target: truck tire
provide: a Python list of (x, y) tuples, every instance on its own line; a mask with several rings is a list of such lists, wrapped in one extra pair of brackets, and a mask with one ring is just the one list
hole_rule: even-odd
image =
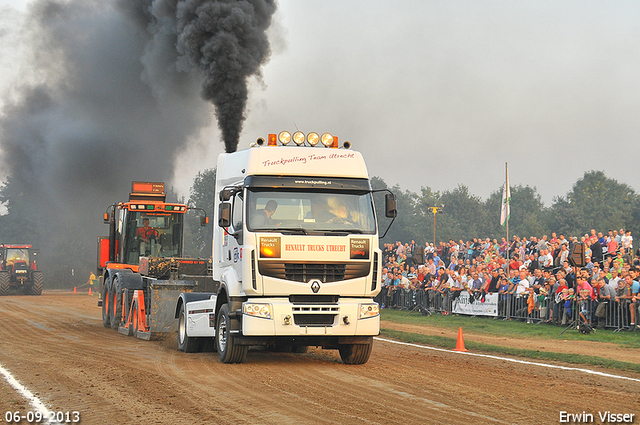
[(178, 330), (177, 336), (178, 348), (181, 351), (187, 353), (198, 352), (198, 340), (195, 338), (187, 336), (187, 331), (185, 307), (182, 303), (179, 315)]
[(216, 344), (219, 357), (222, 363), (240, 363), (244, 361), (249, 347), (235, 344), (234, 337), (231, 333), (231, 319), (228, 304), (223, 304), (218, 313), (216, 327)]
[(308, 346), (292, 346), (291, 349), (291, 353), (303, 354), (308, 352)]
[(4, 271), (0, 271), (0, 296), (3, 296), (8, 295), (10, 287), (10, 276), (8, 272)]
[(43, 276), (41, 271), (33, 271), (32, 274), (32, 279), (33, 281), (29, 291), (29, 294), (38, 296), (42, 294), (43, 284)]
[(369, 359), (372, 351), (373, 339), (372, 337), (369, 342), (365, 344), (344, 344), (339, 346), (339, 352), (342, 360), (344, 364), (365, 364)]
[(112, 307), (110, 311), (113, 313), (110, 317), (110, 327), (113, 329), (118, 330), (122, 317), (122, 290), (120, 287), (120, 280), (117, 276), (116, 279), (112, 286), (112, 292), (111, 296), (110, 303), (112, 303)]
[(110, 284), (110, 278), (105, 277), (103, 284), (101, 295), (102, 301), (102, 316), (103, 326), (106, 328), (110, 328), (110, 309), (111, 305), (109, 288)]

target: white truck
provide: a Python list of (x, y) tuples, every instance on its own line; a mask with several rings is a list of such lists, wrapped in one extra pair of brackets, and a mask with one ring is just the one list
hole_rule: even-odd
[[(339, 149), (337, 138), (327, 133), (323, 135), (281, 132), (269, 135), (267, 143), (261, 138), (248, 149), (218, 156), (213, 238), (213, 280), (220, 285), (216, 293), (182, 293), (178, 299), (175, 316), (178, 320), (178, 348), (184, 352), (196, 351), (206, 346), (216, 349), (223, 363), (238, 363), (244, 360), (249, 346), (262, 346), (280, 351), (303, 352), (310, 346), (339, 350), (342, 361), (347, 364), (364, 364), (371, 355), (373, 337), (379, 334), (379, 307), (373, 298), (380, 292), (381, 260), (372, 190), (362, 155), (350, 149), (350, 142), (345, 142)], [(396, 217), (395, 197), (390, 191), (385, 197), (386, 217)]]

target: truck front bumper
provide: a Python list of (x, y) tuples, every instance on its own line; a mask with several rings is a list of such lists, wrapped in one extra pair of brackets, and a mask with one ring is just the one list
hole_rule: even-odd
[[(329, 336), (374, 336), (379, 334), (380, 320), (378, 305), (371, 298), (360, 298), (341, 299), (335, 304), (292, 304), (288, 298), (247, 299), (243, 307), (242, 322), (242, 336), (257, 336), (320, 337)], [(260, 314), (251, 314), (253, 310), (258, 310), (257, 305), (260, 310)]]

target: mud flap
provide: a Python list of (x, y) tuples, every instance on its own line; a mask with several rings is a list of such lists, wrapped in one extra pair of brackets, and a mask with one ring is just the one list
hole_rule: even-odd
[(173, 333), (177, 332), (178, 322), (175, 313), (178, 299), (181, 293), (194, 291), (196, 287), (196, 283), (192, 281), (180, 280), (173, 280), (169, 281), (158, 281), (150, 283), (149, 289), (150, 299), (149, 311), (147, 313), (149, 331), (154, 334)]
[[(132, 335), (142, 340), (161, 339), (166, 335), (177, 333), (178, 319), (174, 316), (178, 299), (181, 293), (193, 291), (196, 287), (196, 283), (192, 281), (172, 280), (170, 281), (154, 281), (148, 282), (148, 287), (145, 291), (135, 290), (126, 318), (125, 324), (118, 329), (119, 333), (126, 335)], [(133, 332), (129, 333), (131, 328)]]

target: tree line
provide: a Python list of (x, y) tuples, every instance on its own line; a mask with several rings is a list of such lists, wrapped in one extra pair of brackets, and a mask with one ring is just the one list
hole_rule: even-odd
[[(589, 232), (592, 228), (605, 233), (609, 230), (625, 228), (631, 230), (633, 235), (640, 235), (640, 196), (629, 186), (608, 177), (601, 171), (588, 171), (573, 184), (571, 190), (564, 196), (555, 197), (550, 207), (545, 207), (535, 187), (516, 185), (511, 187), (511, 211), (509, 223), (509, 235), (517, 235), (521, 237), (540, 236), (554, 232), (568, 236), (579, 236)], [(436, 242), (462, 239), (466, 241), (475, 237), (506, 238), (506, 228), (500, 225), (500, 215), (503, 192), (502, 187), (498, 188), (485, 200), (470, 193), (466, 185), (460, 184), (453, 190), (440, 192), (428, 187), (422, 187), (420, 193), (404, 190), (397, 184), (390, 188), (380, 177), (373, 177), (372, 182), (373, 189), (390, 189), (397, 197), (398, 216), (383, 242), (408, 241), (414, 240), (421, 243), (434, 241), (434, 215), (430, 207), (439, 206), (436, 217)], [(380, 228), (387, 228), (382, 208), (384, 204), (383, 195), (379, 193), (374, 196)]]

